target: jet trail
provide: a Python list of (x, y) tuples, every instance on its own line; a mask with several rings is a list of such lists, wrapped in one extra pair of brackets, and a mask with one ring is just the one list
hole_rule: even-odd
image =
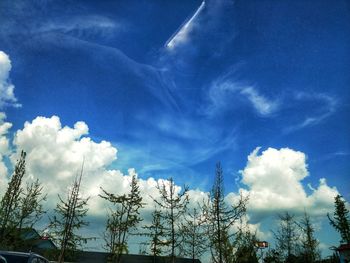
[(171, 49), (175, 47), (177, 43), (180, 43), (185, 41), (187, 37), (188, 31), (190, 30), (190, 26), (193, 21), (205, 7), (205, 0), (204, 0), (194, 14), (180, 26), (178, 30), (171, 36), (165, 44), (165, 47), (169, 49)]

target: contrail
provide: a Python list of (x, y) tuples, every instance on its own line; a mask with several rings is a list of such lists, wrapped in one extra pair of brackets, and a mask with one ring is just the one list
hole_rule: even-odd
[(177, 43), (185, 41), (187, 36), (188, 31), (190, 27), (190, 25), (193, 21), (205, 7), (205, 0), (204, 0), (192, 16), (184, 22), (174, 34), (166, 41), (165, 46), (167, 48), (172, 49), (176, 44)]

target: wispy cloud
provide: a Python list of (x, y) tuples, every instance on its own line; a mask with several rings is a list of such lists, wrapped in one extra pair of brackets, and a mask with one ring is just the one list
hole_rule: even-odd
[(295, 100), (301, 102), (305, 104), (310, 104), (316, 102), (322, 104), (312, 113), (307, 114), (302, 121), (286, 128), (284, 132), (290, 132), (302, 129), (308, 127), (316, 125), (320, 123), (330, 116), (335, 113), (338, 105), (338, 101), (336, 98), (324, 93), (312, 93), (300, 92), (295, 95)]
[(274, 113), (279, 109), (279, 99), (271, 99), (261, 93), (256, 87), (250, 86), (245, 86), (234, 82), (228, 81), (219, 82), (214, 82), (214, 83), (210, 88), (208, 94), (210, 103), (208, 108), (206, 110), (209, 115), (215, 115), (221, 112), (225, 111), (230, 110), (231, 107), (237, 107), (231, 102), (238, 99), (242, 101), (250, 102), (249, 103), (259, 115), (264, 117), (268, 117)]
[(252, 87), (247, 87), (242, 89), (241, 89), (240, 93), (246, 96), (246, 97), (251, 103), (256, 110), (260, 115), (267, 116), (275, 112), (277, 109), (279, 105), (276, 101), (274, 101), (267, 99), (268, 98), (264, 96), (260, 94), (259, 94), (258, 90)]
[(85, 36), (98, 35), (104, 37), (108, 37), (114, 33), (121, 28), (116, 22), (108, 18), (103, 16), (93, 15), (88, 15), (84, 16), (77, 16), (72, 18), (66, 19), (61, 17), (53, 21), (51, 19), (48, 23), (44, 23), (39, 27), (34, 30), (41, 33), (48, 32), (61, 32), (61, 33), (73, 35), (77, 37)]

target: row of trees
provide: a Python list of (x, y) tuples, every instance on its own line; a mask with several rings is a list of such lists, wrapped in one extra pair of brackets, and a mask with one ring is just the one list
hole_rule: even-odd
[[(247, 225), (245, 219), (248, 197), (240, 196), (235, 204), (228, 204), (225, 199), (223, 173), (220, 163), (217, 163), (214, 184), (208, 197), (196, 204), (190, 203), (188, 187), (178, 188), (172, 178), (166, 181), (162, 181), (157, 184), (159, 194), (157, 198), (153, 198), (154, 209), (150, 222), (140, 227), (142, 219), (141, 212), (145, 205), (140, 191), (137, 177), (133, 175), (130, 182), (129, 189), (125, 194), (119, 194), (111, 193), (102, 188), (100, 197), (109, 203), (109, 207), (104, 234), (105, 248), (110, 254), (110, 262), (120, 262), (122, 254), (128, 253), (128, 243), (130, 235), (142, 235), (144, 240), (142, 244), (147, 248), (143, 252), (153, 255), (155, 260), (157, 256), (164, 255), (169, 256), (169, 260), (173, 263), (177, 256), (186, 256), (194, 259), (203, 256), (210, 257), (214, 263), (256, 262), (263, 256), (258, 251), (256, 233), (251, 231)], [(41, 219), (45, 213), (42, 204), (46, 197), (38, 180), (24, 186), (23, 180), (25, 173), (25, 153), (22, 151), (6, 191), (0, 202), (0, 249), (22, 249), (29, 245), (21, 236), (24, 230), (31, 227)], [(56, 256), (59, 262), (63, 262), (67, 258), (72, 259), (74, 255), (90, 238), (82, 237), (79, 233), (80, 228), (88, 225), (85, 219), (88, 211), (88, 199), (81, 198), (80, 187), (83, 176), (83, 164), (80, 172), (76, 177), (66, 197), (59, 196), (59, 201), (50, 220), (51, 236), (59, 248), (59, 252)], [(302, 219), (298, 220), (287, 212), (279, 216), (279, 225), (274, 234), (276, 246), (265, 254), (264, 262), (315, 262), (320, 259), (320, 255), (314, 227), (311, 222), (310, 218), (306, 213)], [(337, 195), (335, 203), (336, 209), (333, 217), (328, 215), (331, 225), (340, 232), (343, 242), (350, 242), (349, 216), (343, 199)]]

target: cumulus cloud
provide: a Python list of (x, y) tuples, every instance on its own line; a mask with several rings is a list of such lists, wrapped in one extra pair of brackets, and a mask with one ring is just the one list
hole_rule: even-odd
[(76, 175), (80, 170), (84, 159), (84, 181), (91, 183), (96, 182), (96, 188), (98, 188), (99, 177), (103, 176), (107, 173), (106, 168), (109, 165), (116, 159), (117, 149), (112, 146), (110, 142), (104, 141), (97, 143), (87, 136), (88, 132), (88, 126), (83, 122), (76, 122), (73, 128), (66, 126), (62, 127), (60, 120), (56, 115), (50, 118), (38, 117), (31, 122), (26, 122), (23, 129), (16, 132), (13, 142), (17, 149), (22, 149), (27, 152), (27, 174), (31, 177), (40, 179), (51, 193), (64, 193), (66, 188), (73, 180)]
[(313, 215), (323, 215), (327, 212), (332, 210), (334, 197), (338, 192), (336, 188), (332, 188), (328, 186), (325, 179), (321, 179), (318, 187), (312, 190), (311, 194), (307, 194), (302, 184), (302, 180), (309, 175), (307, 167), (306, 158), (304, 153), (287, 148), (278, 149), (270, 148), (259, 154), (260, 148), (256, 148), (248, 157), (248, 161), (246, 167), (241, 171), (242, 177), (242, 182), (249, 188), (242, 191), (249, 195), (250, 199), (249, 206), (251, 212), (258, 214), (267, 214), (285, 211), (290, 211), (294, 213), (301, 213), (305, 210)]
[(17, 100), (14, 94), (14, 85), (10, 83), (9, 76), (10, 71), (12, 66), (11, 61), (8, 55), (2, 51), (0, 49), (0, 109), (5, 107), (6, 106), (13, 106), (18, 107), (21, 105), (17, 103)]

